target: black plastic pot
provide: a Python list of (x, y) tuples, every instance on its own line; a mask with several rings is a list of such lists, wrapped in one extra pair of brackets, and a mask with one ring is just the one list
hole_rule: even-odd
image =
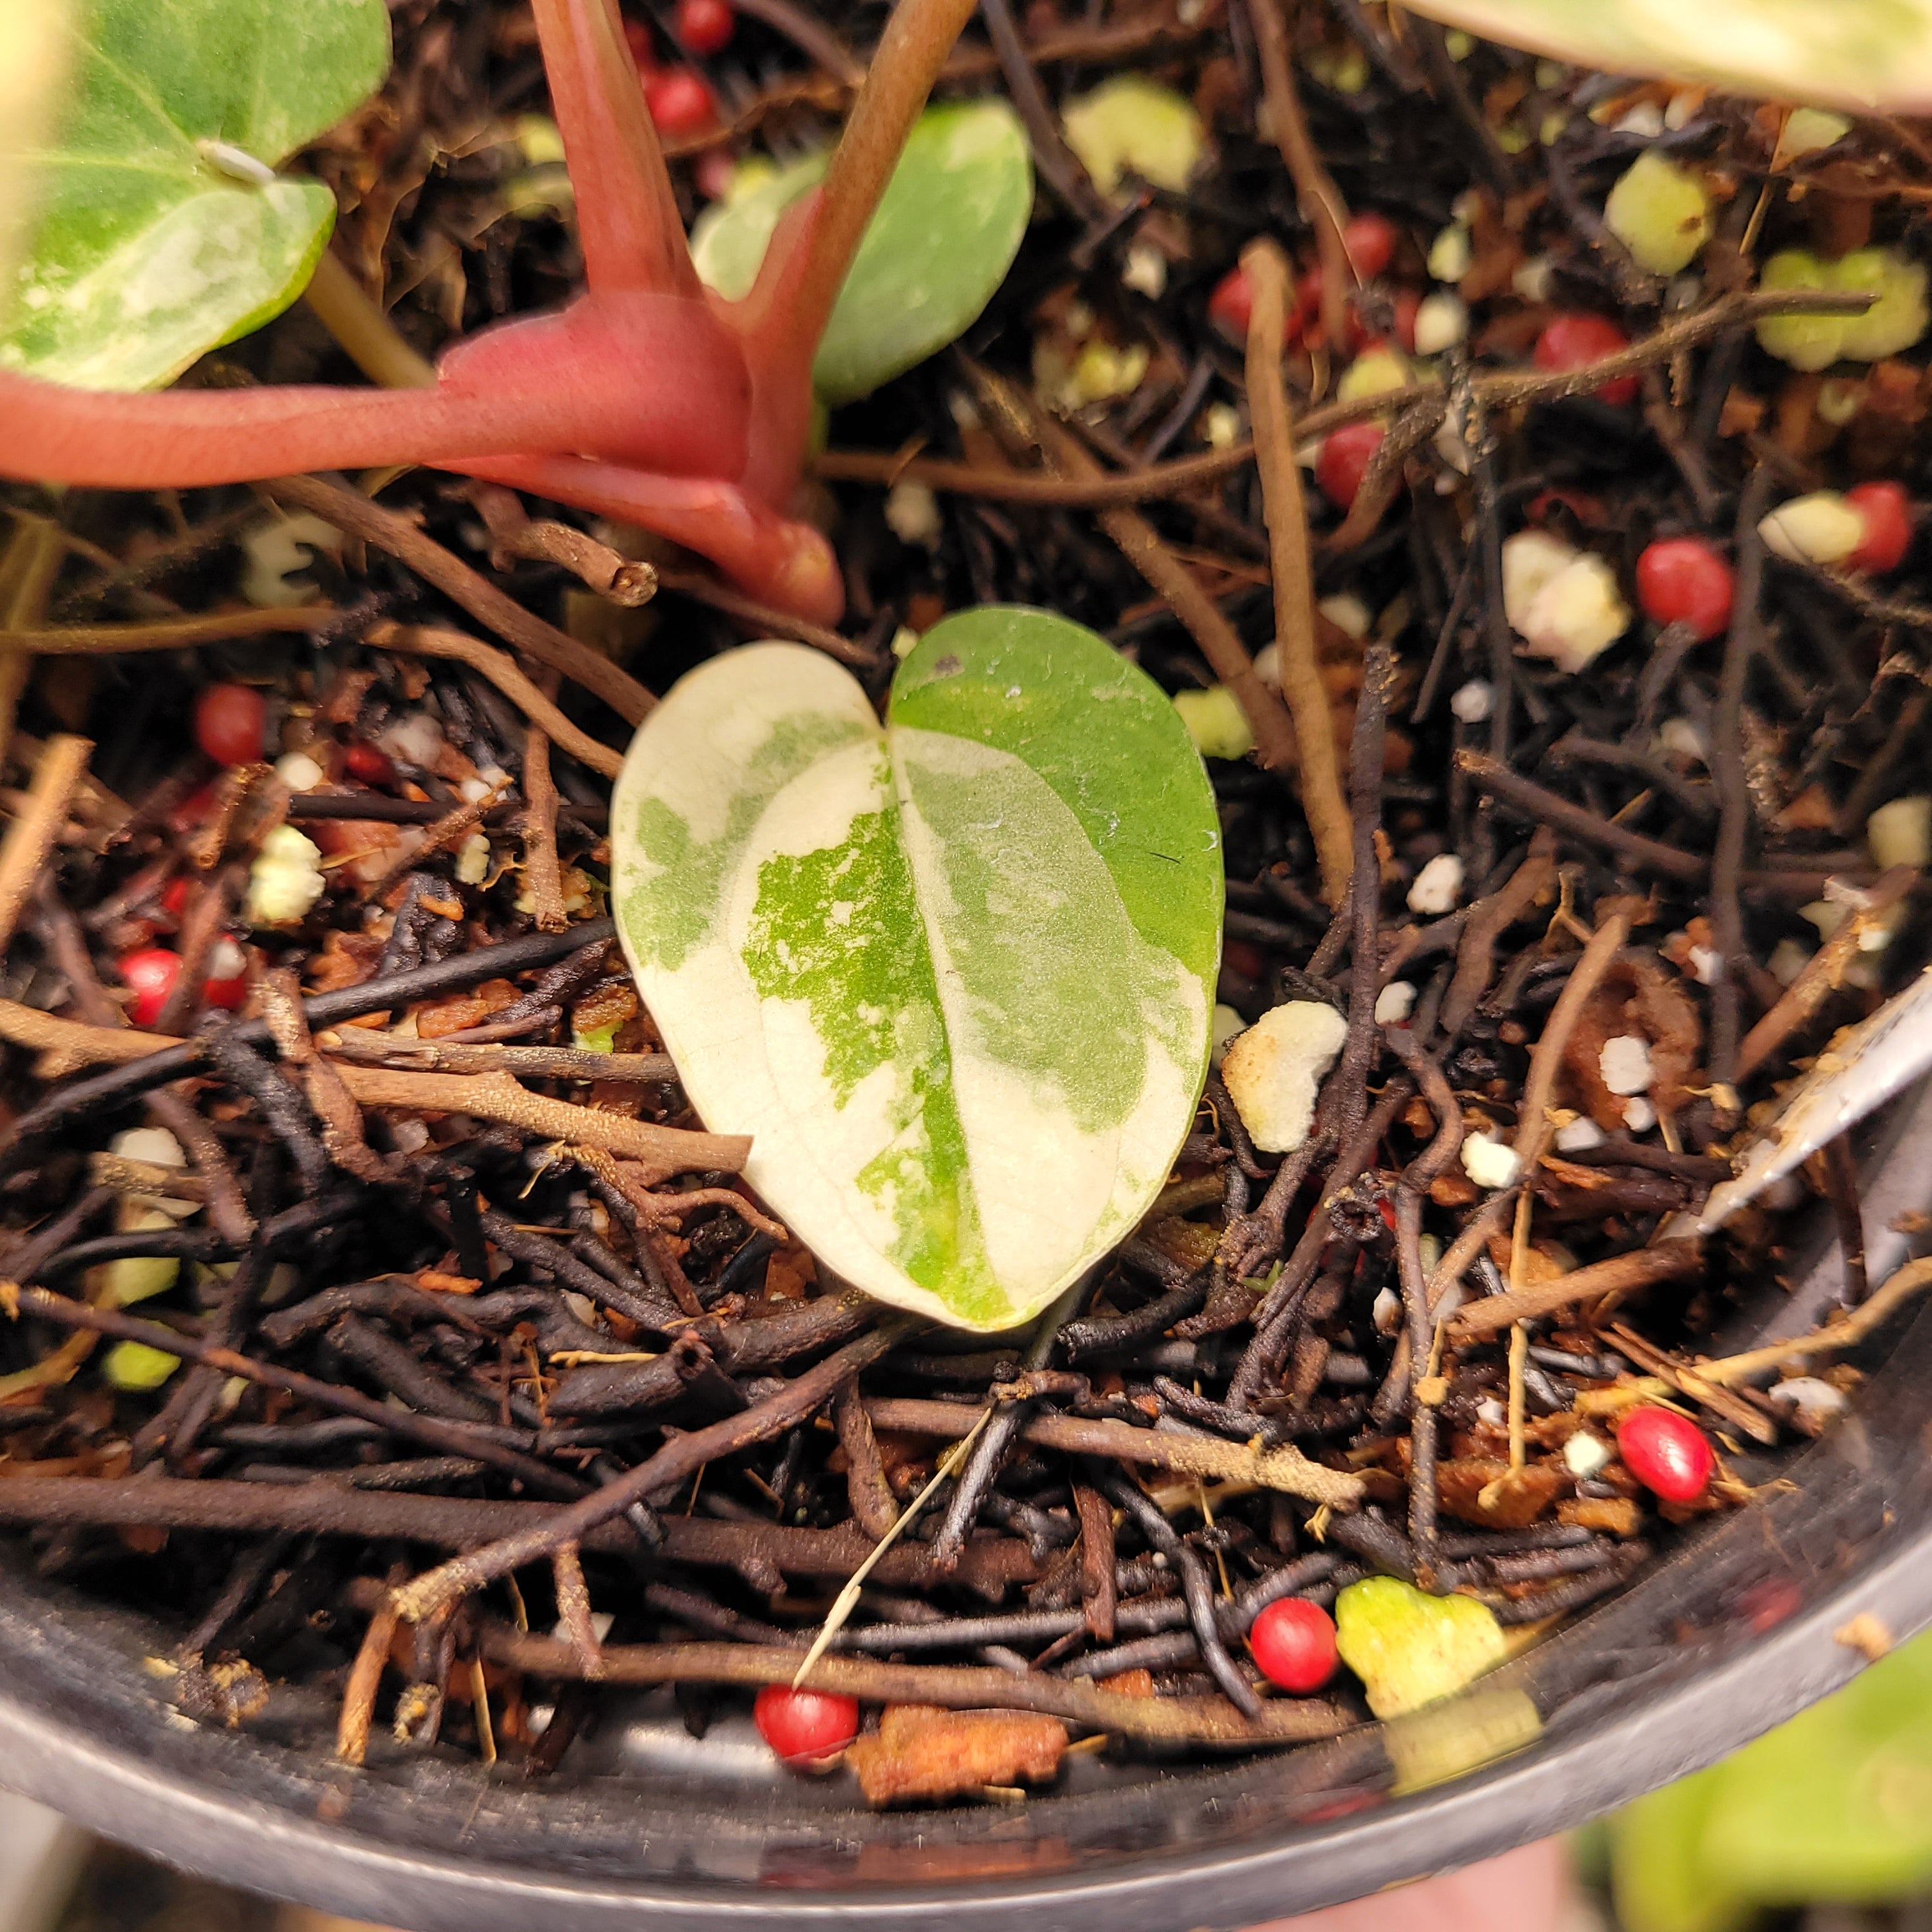
[[(777, 1932), (818, 1922), (920, 1932), (941, 1912), (950, 1932), (1228, 1928), (1322, 1906), (1498, 1852), (1585, 1820), (1716, 1759), (1846, 1682), (1864, 1658), (1837, 1634), (1862, 1612), (1900, 1639), (1932, 1621), (1932, 1316), (1876, 1339), (1855, 1415), (1793, 1461), (1738, 1467), (1790, 1480), (1681, 1544), (1630, 1588), (1432, 1714), (1268, 1759), (1122, 1770), (1081, 1760), (1062, 1790), (1024, 1804), (878, 1815), (850, 1808), (850, 1788), (777, 1772), (743, 1719), (727, 1719), (694, 1744), (663, 1699), (642, 1697), (540, 1785), (493, 1780), (471, 1767), (419, 1757), (350, 1773), (317, 1749), (198, 1727), (171, 1707), (166, 1678), (143, 1666), (172, 1636), (36, 1578), (17, 1545), (0, 1554), (0, 1780), (112, 1838), (204, 1875), (419, 1932), (581, 1931), (648, 1923), (664, 1932)], [(1894, 1224), (1932, 1203), (1932, 1088), (1896, 1108), (1868, 1168), (1864, 1207), (1875, 1280), (1908, 1252)], [(1734, 1342), (1807, 1329), (1838, 1289), (1836, 1245), (1822, 1244)], [(1443, 1771), (1445, 1757), (1493, 1760), (1403, 1796), (1422, 1761)]]

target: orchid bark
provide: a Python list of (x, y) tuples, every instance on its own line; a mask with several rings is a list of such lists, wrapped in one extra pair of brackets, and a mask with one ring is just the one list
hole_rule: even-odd
[(0, 372), (0, 476), (106, 488), (189, 488), (257, 480), (291, 472), (416, 464), (455, 470), (643, 526), (709, 557), (753, 597), (822, 623), (840, 614), (843, 590), (832, 550), (817, 530), (790, 517), (810, 430), (812, 359), (852, 259), (913, 124), (974, 0), (900, 0), (822, 188), (805, 199), (781, 226), (750, 295), (728, 303), (702, 287), (692, 263), (667, 170), (612, 0), (532, 0), (556, 116), (574, 184), (586, 286), (561, 310), (500, 323), (452, 346), (439, 358), (434, 386), (386, 392), (311, 386), (135, 395), (90, 392)]

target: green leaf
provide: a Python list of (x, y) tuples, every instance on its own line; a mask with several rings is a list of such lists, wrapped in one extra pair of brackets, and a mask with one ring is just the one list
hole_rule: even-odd
[[(976, 320), (1006, 275), (1025, 232), (1034, 199), (1030, 154), (1017, 118), (1004, 100), (992, 98), (930, 108), (916, 123), (859, 249), (814, 361), (813, 382), (822, 398), (835, 406), (863, 396), (955, 340)], [(694, 226), (691, 248), (701, 278), (729, 299), (748, 293), (779, 216), (823, 176), (826, 158), (818, 154), (795, 163), (743, 194), (712, 206)]]
[(729, 301), (740, 301), (750, 293), (777, 223), (788, 207), (824, 178), (830, 152), (820, 150), (776, 170), (768, 164), (740, 164), (739, 176), (750, 178), (706, 207), (694, 222), (688, 242), (694, 263), (704, 284)]
[(1723, 1883), (1761, 1904), (1799, 1904), (1822, 1898), (1847, 1903), (1890, 1900), (1916, 1894), (1932, 1879), (1932, 1649), (1922, 1641), (1906, 1646), (1870, 1667), (1843, 1690), (1761, 1738), (1720, 1767), (1700, 1847), (1704, 1868)]
[(1574, 0), (1417, 0), (1418, 11), (1488, 38), (1583, 66), (1709, 82), (1728, 91), (1780, 100), (1832, 104), (1858, 111), (1918, 109), (1932, 92), (1932, 0), (1706, 0), (1690, 7), (1666, 0), (1602, 0), (1588, 6)]
[(996, 607), (956, 616), (929, 631), (899, 669), (884, 729), (855, 680), (822, 655), (790, 644), (759, 644), (715, 658), (685, 678), (638, 730), (613, 800), (614, 904), (638, 984), (695, 1107), (713, 1128), (754, 1136), (746, 1178), (832, 1270), (882, 1300), (968, 1329), (1003, 1330), (1037, 1311), (1136, 1225), (1161, 1186), (1190, 1123), (1206, 1064), (1222, 895), (1218, 820), (1204, 770), (1170, 702), (1149, 680), (1091, 632), (1045, 613)]
[(1759, 1907), (1887, 1901), (1920, 1894), (1932, 1879), (1932, 1640), (1922, 1636), (1864, 1671), (1849, 1685), (1716, 1766), (1638, 1801), (1612, 1820), (1613, 1864), (1618, 1916), (1631, 1932), (1727, 1932)]
[(73, 100), (56, 143), (34, 157), (43, 212), (13, 295), (10, 327), (0, 338), (0, 366), (84, 388), (131, 390), (166, 383), (206, 350), (260, 326), (288, 305), (304, 287), (334, 224), (334, 196), (320, 182), (241, 179), (207, 151), (213, 142), (271, 168), (350, 112), (380, 84), (389, 63), (388, 20), (380, 0), (92, 0), (80, 9), (72, 65)]
[(1612, 1876), (1618, 1918), (1628, 1932), (1729, 1932), (1753, 1916), (1749, 1901), (1708, 1870), (1702, 1856), (1702, 1838), (1716, 1792), (1720, 1766), (1697, 1773), (1625, 1807), (1611, 1822)]

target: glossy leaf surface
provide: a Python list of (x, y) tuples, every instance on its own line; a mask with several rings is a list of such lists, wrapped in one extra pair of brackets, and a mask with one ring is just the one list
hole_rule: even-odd
[(205, 351), (261, 326), (293, 300), (304, 285), (334, 221), (334, 195), (321, 182), (247, 178), (274, 166), (350, 112), (381, 82), (391, 57), (387, 8), (374, 0), (90, 0), (76, 10), (66, 113), (50, 148), (27, 157), (40, 195), (38, 220), (14, 290), (8, 331), (0, 336), (0, 367), (83, 388), (132, 391), (167, 382)]
[[(814, 387), (832, 405), (857, 399), (951, 343), (976, 320), (1006, 275), (1025, 232), (1034, 197), (1030, 155), (1017, 118), (1004, 100), (988, 99), (928, 109), (916, 125), (850, 268), (813, 364)], [(824, 175), (824, 156), (797, 161), (742, 194), (716, 205), (696, 224), (692, 238), (693, 258), (707, 284), (732, 299), (748, 292), (780, 214)]]
[(1222, 892), (1218, 822), (1201, 762), (1159, 688), (1093, 634), (1044, 612), (995, 608), (960, 614), (932, 629), (899, 669), (885, 728), (850, 675), (818, 652), (787, 644), (752, 645), (690, 674), (640, 728), (618, 784), (612, 815), (615, 910), (640, 986), (698, 1111), (714, 1127), (754, 1136), (747, 1178), (832, 1270), (882, 1300), (970, 1329), (1007, 1328), (1039, 1310), (1135, 1225), (1160, 1187), (1190, 1124), (1206, 1061)]

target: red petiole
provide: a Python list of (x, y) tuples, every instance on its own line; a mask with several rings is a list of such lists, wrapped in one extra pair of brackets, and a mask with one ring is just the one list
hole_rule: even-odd
[(900, 0), (822, 186), (788, 212), (748, 297), (728, 303), (702, 288), (690, 259), (670, 180), (614, 0), (532, 0), (553, 98), (574, 188), (586, 288), (560, 311), (502, 322), (451, 346), (440, 359), (434, 386), (392, 392), (306, 386), (138, 395), (94, 393), (0, 373), (0, 476), (126, 490), (196, 487), (260, 479), (290, 472), (416, 464), (458, 471), (643, 526), (707, 556), (758, 599), (824, 623), (840, 614), (843, 590), (832, 550), (817, 530), (788, 515), (801, 474), (812, 413), (812, 360), (839, 289), (907, 136), (974, 0)]

